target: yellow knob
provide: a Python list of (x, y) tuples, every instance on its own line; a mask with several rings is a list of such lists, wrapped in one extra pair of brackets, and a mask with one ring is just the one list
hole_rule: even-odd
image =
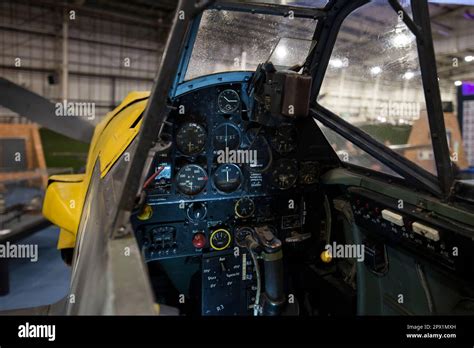
[(324, 250), (321, 254), (320, 256), (321, 260), (325, 263), (327, 263), (331, 262), (332, 258), (332, 256), (330, 252), (328, 250)]
[(146, 204), (143, 208), (141, 212), (137, 215), (137, 218), (140, 220), (147, 220), (151, 218), (153, 213), (153, 210), (151, 206)]

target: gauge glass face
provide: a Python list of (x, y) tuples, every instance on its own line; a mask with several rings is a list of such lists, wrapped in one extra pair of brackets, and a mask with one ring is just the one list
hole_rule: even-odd
[(282, 155), (285, 155), (290, 153), (296, 149), (296, 131), (293, 126), (283, 126), (277, 129), (276, 129), (274, 134), (270, 138), (270, 142), (272, 146), (276, 151)]
[(195, 164), (189, 164), (181, 168), (177, 174), (176, 183), (178, 190), (182, 193), (189, 195), (195, 195), (202, 191), (206, 185), (208, 179), (206, 171), (200, 166)]
[(319, 171), (319, 167), (318, 163), (314, 162), (305, 162), (301, 163), (300, 171), (299, 173), (300, 179), (299, 179), (302, 184), (308, 185), (316, 183), (318, 181)]
[(263, 135), (259, 134), (257, 127), (252, 129), (248, 130), (246, 134), (249, 147), (248, 149), (254, 153), (256, 158), (253, 163), (247, 164), (247, 167), (251, 172), (260, 173), (267, 171), (272, 163), (272, 151), (266, 139)]
[(178, 131), (176, 135), (176, 145), (180, 152), (186, 155), (193, 155), (198, 153), (202, 151), (205, 145), (207, 136), (206, 131), (203, 126), (196, 123), (185, 123)]
[(255, 205), (252, 199), (247, 197), (243, 197), (236, 202), (235, 207), (235, 212), (238, 218), (247, 218), (252, 216), (255, 210)]
[(224, 113), (233, 113), (237, 111), (239, 109), (240, 105), (240, 98), (238, 93), (234, 90), (230, 89), (226, 89), (219, 94), (218, 97), (217, 103), (219, 112)]
[(233, 124), (227, 122), (222, 124), (221, 124), (214, 130), (213, 137), (213, 145), (216, 150), (224, 150), (226, 149), (233, 150), (237, 149), (240, 145), (240, 132), (238, 128)]
[(225, 229), (219, 229), (212, 232), (210, 239), (210, 244), (213, 249), (218, 250), (222, 250), (226, 248), (230, 245), (231, 241), (231, 235), (229, 231)]
[(253, 235), (253, 231), (252, 228), (248, 227), (243, 227), (236, 231), (235, 236), (235, 240), (238, 245), (242, 247), (245, 247), (246, 245), (246, 241), (245, 241), (248, 236), (252, 236)]
[(276, 162), (275, 166), (272, 172), (272, 181), (274, 186), (282, 190), (286, 190), (292, 187), (296, 183), (298, 176), (298, 170), (296, 161), (288, 159), (283, 159)]
[(207, 210), (206, 205), (202, 203), (198, 202), (194, 202), (189, 205), (187, 211), (188, 218), (193, 221), (199, 221), (204, 220), (205, 216), (206, 218)]
[(213, 175), (213, 181), (216, 188), (220, 191), (225, 193), (229, 193), (235, 191), (241, 186), (242, 182), (242, 173), (240, 169), (237, 165), (233, 164), (221, 164), (216, 170)]

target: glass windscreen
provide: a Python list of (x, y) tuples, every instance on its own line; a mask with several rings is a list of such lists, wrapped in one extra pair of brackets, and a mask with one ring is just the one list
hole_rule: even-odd
[(278, 43), (273, 50), (268, 60), (268, 61), (272, 62), (277, 69), (278, 70), (289, 68), (295, 65), (303, 65), (306, 57), (311, 48), (312, 42), (311, 40), (296, 39), (290, 38), (281, 38)]
[(254, 71), (260, 63), (266, 62), (270, 56), (277, 61), (275, 63), (281, 67), (289, 67), (304, 62), (309, 51), (317, 20), (289, 16), (285, 17), (281, 16), (243, 12), (212, 9), (203, 13), (185, 78), (187, 80), (214, 73), (230, 71)]
[(342, 162), (344, 162), (361, 167), (380, 172), (401, 178), (402, 177), (390, 168), (342, 136), (324, 125), (320, 121), (315, 121), (327, 140)]
[[(474, 22), (466, 13), (474, 13), (474, 1), (464, 1), (462, 6), (456, 6), (449, 13), (444, 14), (442, 6), (430, 5), (430, 13), (432, 17), (436, 17), (436, 23), (431, 26), (434, 43), (440, 87), (442, 94), (445, 127), (455, 176), (459, 179), (474, 179), (474, 49), (474, 39)], [(468, 46), (453, 45), (451, 36), (446, 36), (445, 28), (449, 24), (450, 30), (456, 33), (457, 38), (467, 38)]]
[[(436, 165), (432, 145), (418, 55), (416, 39), (400, 17), (385, 0), (374, 0), (349, 15), (343, 23), (337, 38), (317, 102), (352, 124), (358, 127), (375, 139), (431, 173), (437, 174)], [(405, 0), (402, 4), (408, 11), (410, 2)]]

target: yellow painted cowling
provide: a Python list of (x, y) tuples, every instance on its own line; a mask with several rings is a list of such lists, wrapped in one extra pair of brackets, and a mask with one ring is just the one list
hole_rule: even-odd
[(87, 157), (86, 170), (84, 174), (61, 175), (54, 175), (49, 178), (48, 184), (43, 205), (43, 215), (54, 224), (61, 228), (58, 243), (58, 249), (75, 248), (76, 236), (81, 218), (84, 204), (95, 163), (99, 160), (101, 178), (105, 177), (112, 166), (123, 153), (137, 135), (142, 122), (140, 118), (146, 106), (148, 100), (149, 92), (131, 92), (118, 107), (112, 111), (96, 126)]

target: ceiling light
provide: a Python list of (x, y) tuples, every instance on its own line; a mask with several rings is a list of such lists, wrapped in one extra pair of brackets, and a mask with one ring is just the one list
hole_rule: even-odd
[(413, 72), (409, 71), (407, 72), (403, 75), (403, 78), (407, 80), (411, 80), (415, 75)]
[(346, 58), (334, 58), (329, 61), (329, 65), (334, 68), (343, 68), (348, 67), (349, 63), (349, 60)]
[(341, 59), (338, 58), (330, 60), (330, 65), (335, 68), (339, 68), (343, 67), (343, 63)]
[(409, 46), (413, 40), (414, 39), (407, 34), (405, 33), (398, 33), (393, 37), (392, 42), (393, 46), (397, 47), (395, 48), (400, 48)]
[(467, 56), (463, 59), (467, 62), (471, 62), (474, 61), (474, 56), (470, 55)]
[(372, 75), (377, 75), (381, 73), (382, 71), (382, 70), (379, 66), (375, 66), (371, 68), (370, 71)]
[(457, 86), (461, 86), (463, 84), (462, 81), (458, 80), (454, 82), (454, 85)]
[(282, 59), (286, 57), (288, 52), (286, 48), (287, 47), (281, 46), (279, 46), (276, 50), (276, 54), (278, 58)]

